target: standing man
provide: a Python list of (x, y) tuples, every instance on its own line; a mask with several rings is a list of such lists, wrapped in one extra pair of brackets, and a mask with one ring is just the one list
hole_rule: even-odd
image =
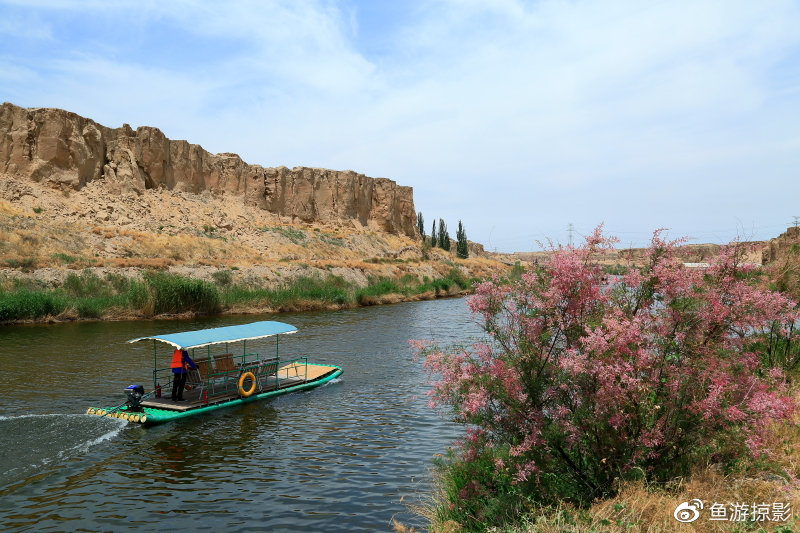
[(183, 397), (183, 393), (186, 381), (188, 368), (197, 369), (196, 365), (189, 356), (187, 351), (180, 348), (176, 348), (172, 357), (171, 368), (173, 375), (172, 401), (185, 401)]

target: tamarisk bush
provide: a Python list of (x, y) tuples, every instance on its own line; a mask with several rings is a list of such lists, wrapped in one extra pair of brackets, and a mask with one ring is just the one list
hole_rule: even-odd
[[(727, 247), (707, 269), (686, 269), (673, 253), (681, 241), (666, 241), (655, 231), (645, 266), (618, 277), (607, 278), (595, 258), (617, 240), (604, 236), (600, 225), (582, 246), (554, 248), (549, 264), (530, 269), (517, 280), (502, 284), (497, 279), (478, 284), (468, 304), (487, 332), (488, 339), (458, 350), (412, 340), (415, 351), (425, 356), (425, 365), (433, 377), (430, 404), (451, 407), (455, 420), (466, 425), (466, 435), (459, 447), (461, 464), (493, 458), (495, 480), (505, 475), (518, 493), (542, 502), (566, 499), (585, 504), (614, 492), (615, 480), (643, 477), (658, 482), (688, 474), (692, 467), (710, 461), (728, 465), (746, 453), (758, 457), (768, 452), (761, 437), (769, 422), (790, 418), (797, 406), (788, 393), (782, 369), (768, 367), (753, 347), (765, 332), (788, 334), (798, 317), (794, 301), (764, 288), (742, 263), (738, 246)], [(469, 483), (486, 487), (486, 479)]]

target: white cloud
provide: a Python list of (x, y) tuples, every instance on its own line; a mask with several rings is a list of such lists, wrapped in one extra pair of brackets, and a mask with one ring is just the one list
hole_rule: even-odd
[[(755, 186), (744, 203), (741, 192), (757, 178), (779, 188), (800, 166), (797, 150), (800, 83), (800, 6), (791, 1), (607, 2), (450, 0), (415, 3), (400, 27), (387, 20), (381, 54), (359, 48), (359, 5), (324, 2), (98, 2), (25, 2), (47, 30), (40, 39), (62, 39), (32, 65), (16, 60), (13, 50), (0, 48), (6, 99), (27, 105), (60, 105), (113, 126), (125, 122), (158, 126), (169, 135), (200, 143), (212, 151), (235, 151), (254, 164), (348, 168), (415, 186), (415, 200), (427, 217), (444, 217), (453, 228), (462, 217), (471, 238), (481, 241), (502, 234), (509, 248), (529, 246), (530, 235), (563, 234), (568, 221), (590, 227), (605, 219), (609, 228), (646, 238), (654, 227), (684, 224), (691, 229), (755, 224), (772, 228), (788, 214), (789, 201)], [(123, 38), (94, 42), (65, 39), (57, 15), (65, 10), (118, 23)], [(187, 39), (184, 45), (163, 41), (164, 57), (147, 56), (170, 34)]]

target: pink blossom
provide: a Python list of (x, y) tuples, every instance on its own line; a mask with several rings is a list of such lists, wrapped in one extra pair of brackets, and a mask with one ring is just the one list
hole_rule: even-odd
[(800, 340), (797, 328), (786, 328), (800, 319), (796, 303), (760, 284), (758, 278), (742, 276), (742, 249), (738, 244), (725, 249), (705, 271), (685, 268), (675, 252), (683, 240), (667, 241), (660, 230), (654, 233), (644, 267), (607, 280), (598, 264), (598, 254), (614, 244), (598, 227), (580, 247), (552, 247), (549, 264), (529, 270), (510, 284), (496, 279), (477, 284), (467, 306), (483, 326), (488, 338), (465, 349), (441, 348), (434, 343), (415, 342), (411, 346), (415, 353), (425, 356), (425, 368), (431, 375), (430, 404), (451, 407), (454, 420), (466, 424), (466, 437), (460, 445), (463, 458), (477, 458), (482, 450), (492, 449), (495, 465), (512, 471), (516, 483), (535, 482), (542, 466), (570, 472), (579, 462), (601, 481), (624, 475), (634, 468), (648, 469), (648, 476), (672, 471), (671, 456), (689, 455), (700, 446), (713, 452), (737, 449), (763, 454), (765, 443), (761, 436), (770, 421), (790, 419), (797, 411), (797, 402), (787, 393), (785, 376), (780, 368), (769, 368), (755, 341), (767, 334)]

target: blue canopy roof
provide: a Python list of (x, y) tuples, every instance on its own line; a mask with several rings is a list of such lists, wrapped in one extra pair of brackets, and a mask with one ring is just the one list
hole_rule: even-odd
[(289, 334), (298, 331), (295, 327), (285, 323), (273, 321), (261, 321), (247, 324), (160, 335), (137, 338), (127, 341), (131, 343), (151, 339), (167, 343), (179, 348), (194, 348), (209, 345), (255, 339), (281, 334)]

